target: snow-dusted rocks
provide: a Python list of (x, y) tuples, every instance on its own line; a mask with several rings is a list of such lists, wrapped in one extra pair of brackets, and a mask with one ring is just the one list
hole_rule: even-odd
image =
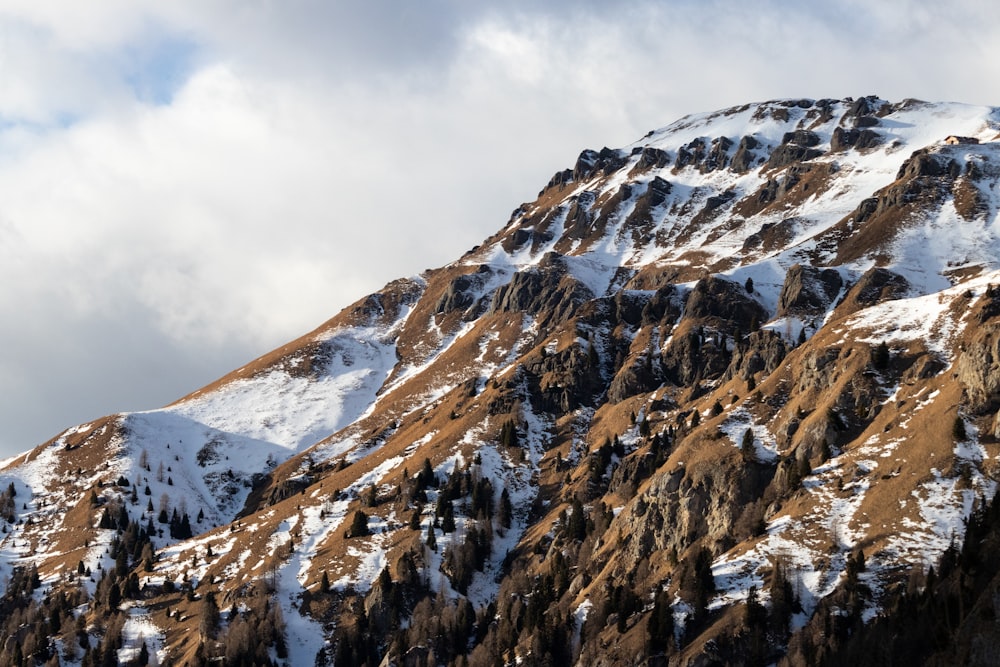
[[(120, 657), (137, 657), (146, 632), (148, 653), (175, 661), (240, 657), (250, 627), (265, 637), (263, 651), (290, 664), (435, 662), (620, 664), (657, 649), (688, 665), (745, 635), (740, 605), (763, 604), (782, 621), (770, 629), (769, 659), (780, 657), (792, 633), (832, 610), (872, 619), (897, 583), (935, 562), (962, 533), (968, 513), (994, 496), (997, 467), (997, 286), (1000, 282), (1000, 113), (991, 108), (865, 98), (841, 100), (780, 100), (689, 116), (620, 149), (586, 150), (492, 236), (451, 265), (393, 283), (352, 305), (322, 327), (163, 409), (109, 417), (72, 429), (5, 465), (0, 475), (8, 521), (0, 552), (0, 571), (24, 582), (24, 567), (37, 567), (44, 594), (85, 589), (92, 598), (76, 607), (96, 642), (121, 634)], [(197, 620), (211, 614), (211, 599), (228, 612), (208, 629)], [(656, 641), (647, 643), (648, 618), (659, 605)], [(129, 611), (123, 625), (105, 623), (116, 605)], [(661, 636), (668, 618), (674, 620), (675, 642)], [(857, 608), (838, 607), (850, 586)]]

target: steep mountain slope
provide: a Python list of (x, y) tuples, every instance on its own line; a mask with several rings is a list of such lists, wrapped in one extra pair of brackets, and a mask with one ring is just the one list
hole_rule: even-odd
[(837, 647), (818, 645), (817, 625), (873, 619), (899, 586), (922, 574), (964, 535), (964, 519), (995, 492), (1000, 430), (1000, 261), (1000, 112), (991, 108), (865, 99), (773, 101), (687, 117), (620, 150), (583, 151), (573, 168), (556, 173), (534, 202), (518, 206), (505, 228), (448, 266), (389, 284), (299, 339), (161, 410), (112, 416), (72, 429), (7, 464), (0, 473), (0, 512), (8, 519), (0, 556), (8, 593), (0, 603), (18, 614), (4, 637), (37, 659), (84, 663), (138, 660), (143, 642), (160, 663), (270, 661), (294, 664), (595, 663), (814, 662)]

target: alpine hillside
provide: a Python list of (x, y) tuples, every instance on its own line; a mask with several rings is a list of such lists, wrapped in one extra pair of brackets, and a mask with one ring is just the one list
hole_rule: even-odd
[(870, 636), (894, 637), (893, 614), (909, 613), (927, 626), (913, 660), (993, 665), (1000, 566), (976, 546), (1000, 543), (992, 506), (1000, 463), (1000, 108), (868, 98), (779, 100), (689, 116), (619, 149), (585, 150), (493, 235), (449, 265), (391, 283), (340, 312), (321, 327), (162, 409), (109, 416), (73, 427), (0, 468), (0, 664), (542, 665), (863, 664)]

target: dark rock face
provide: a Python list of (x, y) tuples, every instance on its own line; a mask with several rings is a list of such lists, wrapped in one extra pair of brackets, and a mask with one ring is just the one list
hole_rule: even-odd
[(672, 190), (671, 184), (657, 175), (649, 184), (646, 192), (644, 196), (647, 197), (648, 206), (657, 206), (663, 203)]
[(693, 385), (703, 379), (712, 379), (720, 377), (725, 371), (729, 363), (730, 353), (726, 347), (717, 345), (714, 338), (706, 338), (698, 332), (689, 332), (673, 338), (668, 346), (661, 353), (661, 363), (664, 380), (678, 386), (688, 386)]
[(817, 134), (808, 130), (796, 130), (793, 132), (785, 133), (782, 140), (782, 144), (792, 144), (805, 147), (813, 147), (819, 145), (820, 140)]
[(734, 143), (728, 137), (720, 137), (712, 141), (711, 148), (700, 168), (701, 173), (706, 173), (724, 168), (728, 165), (729, 159), (728, 152)]
[(680, 295), (676, 287), (672, 285), (665, 285), (657, 290), (643, 308), (642, 313), (642, 324), (647, 325), (651, 324), (658, 325), (672, 324), (678, 320), (683, 311), (683, 303)]
[(546, 186), (545, 190), (555, 187), (559, 187), (573, 181), (573, 170), (570, 169), (566, 169), (555, 173)]
[[(754, 328), (754, 323), (764, 321), (767, 317), (767, 311), (748, 295), (744, 287), (734, 282), (712, 276), (698, 281), (688, 297), (684, 312), (684, 321), (696, 321), (700, 325), (697, 330), (689, 330), (682, 334), (675, 336), (660, 354), (663, 379), (677, 385), (691, 385), (701, 379), (719, 378), (726, 370), (732, 357), (728, 336), (738, 331), (747, 331)], [(704, 327), (715, 329), (714, 333), (704, 333)]]
[(555, 354), (547, 354), (533, 357), (522, 366), (523, 376), (533, 405), (536, 409), (553, 414), (560, 414), (574, 410), (584, 405), (591, 405), (603, 388), (603, 380), (599, 365), (594, 363), (587, 351), (576, 345), (572, 345)]
[(770, 330), (761, 330), (753, 332), (742, 341), (737, 342), (730, 364), (725, 373), (725, 378), (730, 379), (737, 376), (745, 381), (760, 372), (770, 374), (776, 370), (787, 355), (789, 348), (778, 332)]
[(881, 113), (886, 105), (876, 95), (871, 95), (854, 100), (848, 109), (845, 114), (845, 118), (857, 118)]
[(589, 291), (568, 273), (561, 257), (554, 253), (548, 253), (537, 266), (517, 272), (509, 283), (497, 289), (493, 296), (488, 312), (522, 312), (532, 316), (543, 314), (545, 323), (550, 325), (568, 319), (584, 301), (592, 297)]
[(707, 173), (718, 170), (724, 169), (729, 166), (730, 160), (729, 152), (733, 145), (733, 141), (727, 137), (723, 136), (712, 139), (709, 145), (706, 138), (696, 138), (679, 150), (674, 161), (674, 169), (678, 170), (689, 166), (695, 167), (702, 173)]
[(628, 158), (619, 151), (605, 147), (598, 151), (588, 149), (581, 152), (572, 172), (572, 180), (581, 181), (603, 174), (609, 174), (619, 169), (626, 164)]
[(996, 410), (1000, 405), (1000, 323), (989, 322), (980, 328), (975, 337), (962, 353), (958, 361), (957, 367), (959, 378), (965, 387), (970, 407), (974, 412), (981, 413)]
[(648, 477), (654, 469), (655, 458), (651, 453), (647, 453), (641, 456), (632, 456), (628, 457), (618, 466), (613, 471), (611, 480), (609, 485), (609, 489), (617, 489), (627, 485), (635, 485), (640, 481)]
[(841, 353), (841, 348), (827, 348), (822, 350), (814, 350), (807, 355), (802, 364), (798, 379), (796, 390), (798, 392), (827, 388), (833, 383), (839, 367), (837, 363)]
[(768, 169), (778, 169), (796, 163), (811, 160), (824, 154), (820, 150), (803, 146), (796, 144), (784, 144), (777, 147), (771, 154), (765, 166)]
[(664, 151), (654, 147), (647, 146), (642, 148), (636, 167), (639, 171), (644, 171), (663, 168), (669, 164), (669, 155)]
[(631, 538), (622, 544), (621, 553), (625, 567), (631, 569), (655, 552), (666, 553), (672, 551), (682, 554), (697, 536), (704, 536), (707, 542), (726, 548), (733, 543), (734, 524), (741, 509), (759, 497), (774, 477), (775, 470), (773, 466), (756, 462), (743, 462), (737, 467), (716, 463), (709, 465), (679, 468), (654, 474), (641, 502), (632, 504), (619, 518), (619, 522)]
[(647, 354), (645, 354), (631, 364), (624, 365), (616, 374), (609, 386), (607, 398), (610, 403), (617, 403), (631, 396), (652, 391), (663, 384), (663, 378), (658, 364), (654, 364), (652, 358)]
[(435, 312), (440, 315), (457, 310), (462, 310), (466, 311), (476, 304), (477, 292), (481, 289), (492, 272), (488, 266), (482, 265), (476, 273), (459, 276), (450, 282), (444, 294), (439, 298)]
[(587, 191), (576, 196), (570, 205), (565, 222), (564, 236), (573, 239), (584, 239), (591, 230), (591, 223), (593, 218), (592, 205), (596, 198), (595, 192)]
[(708, 197), (705, 201), (705, 205), (703, 211), (707, 213), (717, 209), (735, 198), (737, 194), (735, 190), (729, 189), (717, 195)]
[(674, 166), (675, 169), (681, 169), (687, 166), (700, 163), (703, 161), (707, 150), (704, 138), (697, 138), (679, 150), (675, 159)]
[(738, 324), (746, 331), (753, 320), (763, 323), (767, 318), (767, 312), (762, 306), (748, 295), (744, 287), (734, 282), (711, 276), (698, 281), (691, 293), (686, 304), (685, 317), (715, 320)]
[(840, 291), (843, 283), (840, 273), (832, 269), (821, 270), (814, 267), (795, 264), (788, 271), (780, 295), (777, 313), (779, 317), (791, 312), (814, 314), (825, 312)]
[(752, 136), (743, 136), (730, 163), (730, 168), (737, 173), (743, 173), (755, 166), (757, 158), (754, 151), (761, 146), (760, 142)]
[(882, 268), (875, 267), (867, 271), (859, 280), (850, 291), (848, 297), (865, 306), (869, 306), (886, 301), (906, 297), (910, 287), (906, 279), (898, 274)]
[(853, 128), (848, 129), (841, 127), (836, 127), (833, 133), (831, 141), (831, 150), (836, 152), (843, 151), (851, 147), (859, 149), (870, 149), (882, 144), (885, 139), (878, 132), (870, 129), (864, 129), (860, 130)]
[(948, 174), (955, 178), (961, 173), (961, 169), (955, 161), (938, 154), (932, 154), (925, 150), (921, 150), (916, 152), (902, 164), (896, 176), (896, 180), (909, 180), (924, 176), (942, 176)]

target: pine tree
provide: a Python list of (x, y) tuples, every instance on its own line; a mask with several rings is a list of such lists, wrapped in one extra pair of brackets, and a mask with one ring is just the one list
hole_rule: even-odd
[(436, 552), (436, 537), (434, 528), (433, 523), (429, 522), (426, 537), (426, 542), (427, 547)]
[(214, 639), (220, 624), (220, 612), (216, 602), (215, 591), (208, 591), (204, 596), (201, 604), (199, 629), (203, 638), (208, 639)]
[(651, 653), (659, 653), (667, 651), (673, 641), (674, 627), (673, 611), (671, 607), (668, 594), (665, 590), (659, 589), (655, 595), (653, 609), (647, 622), (647, 632)]
[(369, 535), (368, 522), (368, 517), (362, 510), (357, 510), (352, 517), (352, 520), (345, 537), (350, 538)]
[(501, 527), (510, 529), (512, 521), (512, 513), (513, 511), (509, 493), (505, 486), (501, 493), (500, 502), (500, 507), (498, 513), (498, 520)]
[(961, 416), (956, 416), (954, 422), (953, 421), (952, 434), (953, 438), (957, 441), (965, 441), (967, 438), (967, 433), (964, 420)]
[(456, 525), (454, 515), (454, 508), (451, 501), (446, 501), (443, 514), (442, 516), (441, 525), (442, 532), (446, 534), (452, 532), (456, 529)]
[(882, 370), (888, 367), (890, 356), (890, 351), (885, 341), (883, 341), (872, 351), (872, 363), (875, 368)]

